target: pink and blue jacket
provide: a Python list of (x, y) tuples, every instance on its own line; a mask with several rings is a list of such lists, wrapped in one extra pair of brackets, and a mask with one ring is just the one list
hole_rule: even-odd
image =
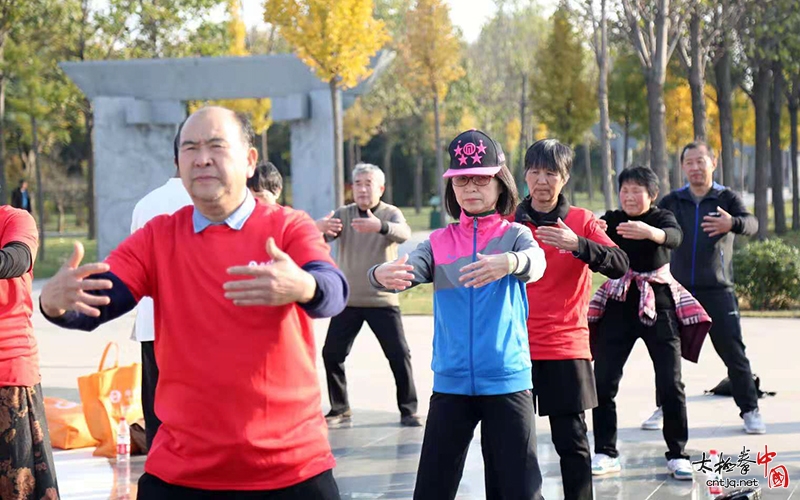
[[(462, 213), (459, 221), (434, 232), (409, 255), (408, 263), (414, 267), (412, 286), (424, 283), (434, 283), (434, 329), (432, 366), (435, 392), (465, 395), (500, 395), (531, 389), (531, 367), (526, 322), (528, 314), (526, 283), (538, 280), (545, 271), (544, 253), (535, 241), (529, 228), (506, 220), (495, 212), (473, 216)], [(477, 253), (488, 255), (513, 252), (517, 258), (511, 261), (517, 263), (511, 274), (480, 288), (466, 288), (459, 282), (460, 268), (477, 260)], [(370, 281), (376, 288), (384, 289), (374, 278), (374, 268), (369, 273)]]

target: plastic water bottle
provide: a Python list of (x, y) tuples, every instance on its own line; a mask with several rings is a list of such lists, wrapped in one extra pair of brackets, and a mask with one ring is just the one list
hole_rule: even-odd
[(715, 498), (725, 492), (721, 484), (721, 475), (715, 470), (719, 461), (719, 454), (717, 450), (712, 449), (709, 453), (709, 457), (711, 464), (712, 471), (707, 474), (707, 479), (714, 481), (708, 488), (708, 492), (711, 498)]
[(118, 464), (129, 462), (130, 458), (130, 449), (131, 441), (130, 428), (124, 416), (123, 415), (120, 419), (117, 432), (117, 458), (116, 460)]

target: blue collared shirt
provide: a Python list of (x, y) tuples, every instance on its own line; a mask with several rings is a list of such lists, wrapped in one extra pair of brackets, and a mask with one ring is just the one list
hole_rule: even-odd
[(217, 225), (226, 224), (232, 229), (237, 230), (241, 230), (243, 226), (252, 214), (256, 206), (256, 202), (249, 189), (246, 192), (246, 197), (243, 203), (229, 216), (223, 222), (213, 222), (200, 213), (194, 206), (192, 218), (193, 228), (196, 234), (201, 232), (211, 225)]

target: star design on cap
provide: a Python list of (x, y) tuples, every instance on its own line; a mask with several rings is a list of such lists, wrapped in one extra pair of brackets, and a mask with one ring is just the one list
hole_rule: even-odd
[(459, 165), (466, 165), (467, 163), (467, 157), (463, 155), (457, 157), (459, 161)]
[(483, 145), (483, 141), (482, 139), (478, 142), (481, 144), (477, 147), (478, 153), (483, 154), (484, 154), (487, 148)]
[(462, 148), (459, 141), (458, 145), (457, 146), (454, 150), (455, 155), (457, 156), (462, 154)]
[(482, 158), (479, 153), (476, 152), (472, 157), (471, 155), (472, 161), (473, 159), (473, 164), (481, 164), (481, 160)]

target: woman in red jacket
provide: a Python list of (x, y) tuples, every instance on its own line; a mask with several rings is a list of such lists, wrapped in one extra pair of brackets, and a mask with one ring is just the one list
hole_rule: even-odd
[(628, 257), (608, 237), (590, 211), (570, 205), (561, 192), (568, 180), (574, 156), (572, 149), (554, 140), (541, 140), (530, 146), (525, 157), (525, 179), (530, 193), (516, 209), (515, 221), (528, 225), (545, 253), (547, 268), (542, 279), (527, 285), (530, 310), (527, 322), (532, 367), (533, 389), (538, 415), (549, 417), (553, 444), (559, 454), (565, 500), (592, 499), (591, 453), (587, 435), (584, 411), (598, 405), (591, 359), (587, 316), (592, 284), (591, 272), (598, 272), (611, 278), (623, 277), (628, 268)]

